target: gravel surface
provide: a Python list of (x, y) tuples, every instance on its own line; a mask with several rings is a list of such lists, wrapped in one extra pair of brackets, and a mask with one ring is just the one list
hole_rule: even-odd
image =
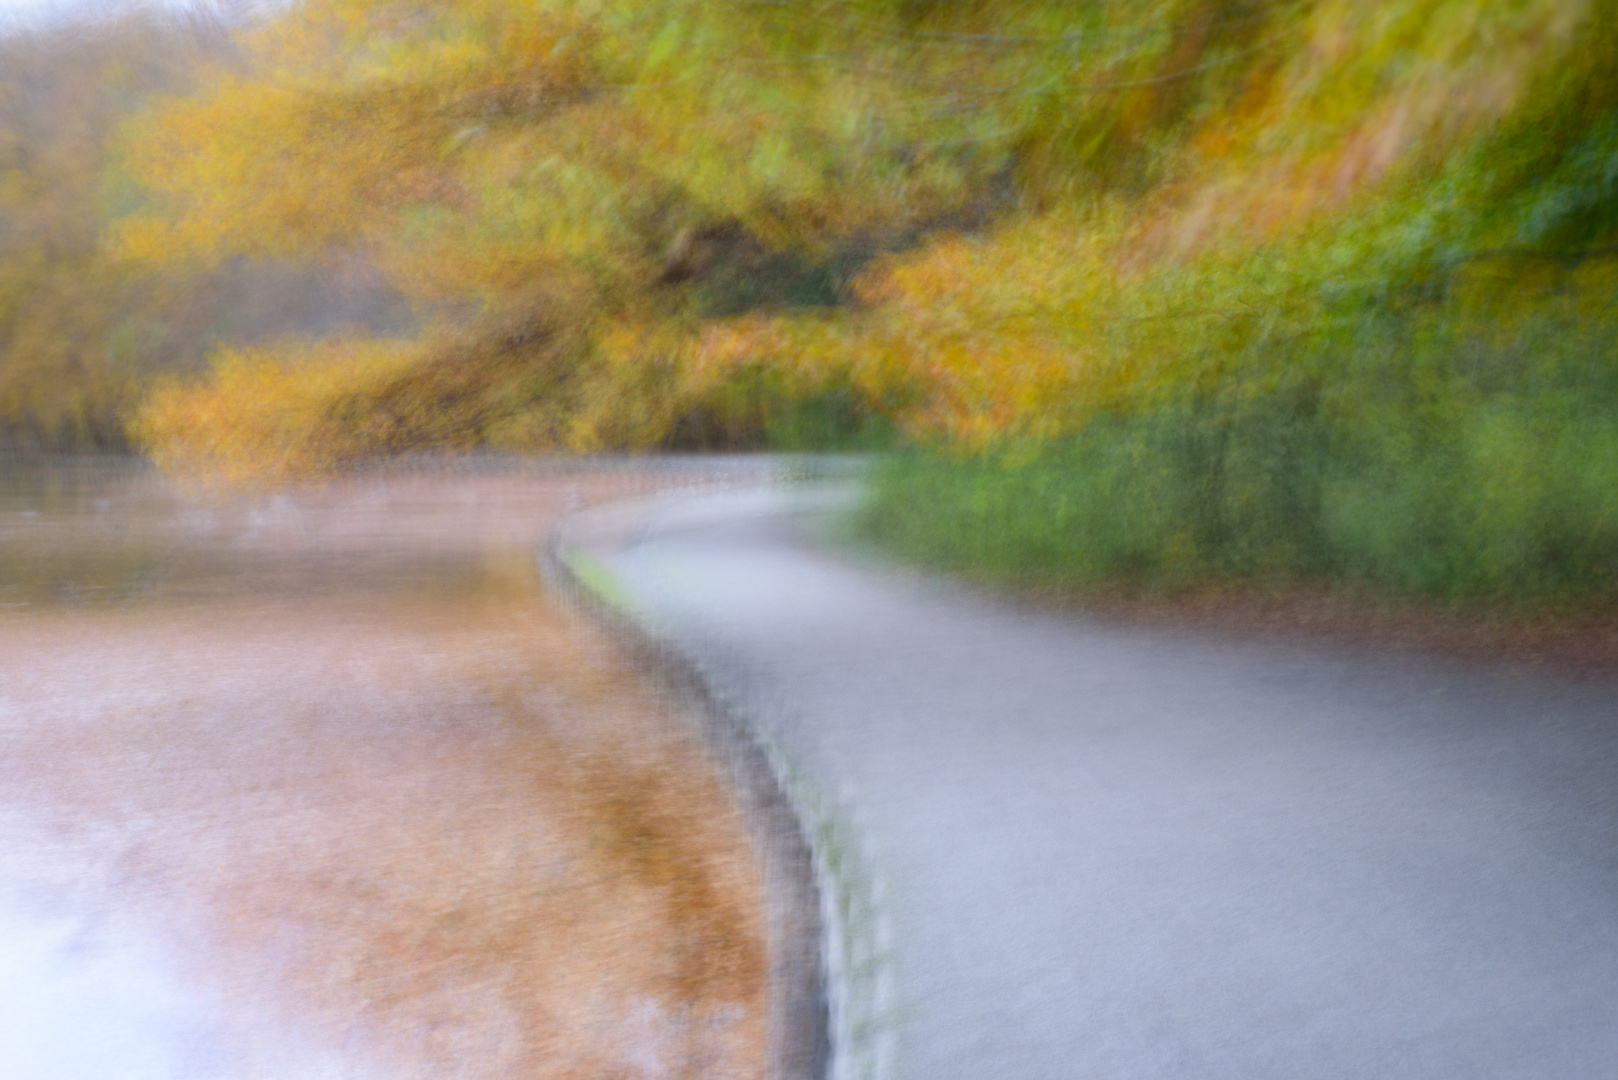
[(1039, 1078), (1606, 1078), (1618, 1063), (1618, 683), (1564, 680), (1455, 661), (1319, 644), (1222, 638), (1208, 631), (1122, 626), (1070, 613), (1041, 612), (912, 573), (883, 570), (812, 542), (821, 503), (776, 488), (622, 504), (576, 523), (573, 556), (757, 722), (818, 838), (832, 916), (837, 1073), (925, 1080)]

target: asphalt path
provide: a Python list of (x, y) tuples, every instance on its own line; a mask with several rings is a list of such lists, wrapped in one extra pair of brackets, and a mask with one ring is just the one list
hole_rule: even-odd
[(920, 574), (890, 570), (816, 540), (826, 502), (773, 487), (621, 505), (577, 523), (567, 543), (588, 577), (703, 671), (718, 693), (758, 725), (816, 838), (833, 922), (835, 1073), (921, 1080), (1546, 1078), (1618, 1078), (1618, 684), (1555, 679), (1431, 658), (1128, 626), (1071, 614), (1042, 612)]

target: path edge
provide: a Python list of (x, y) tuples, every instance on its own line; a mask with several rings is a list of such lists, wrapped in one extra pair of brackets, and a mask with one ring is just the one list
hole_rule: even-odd
[(707, 749), (725, 769), (760, 858), (768, 907), (770, 948), (769, 1049), (771, 1080), (830, 1080), (834, 1060), (822, 880), (809, 834), (754, 724), (722, 696), (690, 658), (639, 621), (621, 597), (614, 597), (607, 582), (592, 582), (570, 555), (569, 527), (576, 517), (601, 507), (589, 507), (561, 519), (539, 553), (540, 572), (555, 594), (579, 615), (609, 632), (633, 666), (651, 678), (695, 728)]

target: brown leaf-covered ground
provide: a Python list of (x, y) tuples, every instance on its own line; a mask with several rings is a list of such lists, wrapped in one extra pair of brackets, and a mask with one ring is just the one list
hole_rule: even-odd
[[(667, 482), (621, 472), (598, 475), (425, 476), (336, 486), (269, 501), (210, 504), (195, 559), (228, 551), (228, 565), (180, 588), (181, 572), (137, 602), (56, 604), (22, 601), (0, 614), (0, 860), (7, 887), (92, 916), (114, 936), (154, 942), (190, 991), (210, 998), (225, 1018), (231, 1075), (282, 1075), (292, 1048), (343, 1076), (504, 1078), (758, 1077), (764, 1072), (766, 962), (760, 885), (744, 827), (716, 770), (671, 708), (622, 660), (602, 634), (544, 594), (531, 555), (557, 514), (570, 506)], [(168, 511), (119, 516), (92, 498), (52, 545), (32, 526), (37, 557), (96, 531), (150, 543)], [(29, 549), (15, 529), (4, 538), (14, 565)]]

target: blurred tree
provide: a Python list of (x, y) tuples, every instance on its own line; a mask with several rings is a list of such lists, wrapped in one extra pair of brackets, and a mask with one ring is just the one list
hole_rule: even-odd
[[(376, 262), (435, 319), (424, 335), (231, 353), (211, 380), (151, 398), (139, 431), (168, 461), (282, 474), (418, 446), (582, 447), (759, 442), (769, 430), (800, 429), (793, 410), (850, 401), (950, 455), (1003, 454), (1009, 467), (1073, 442), (1099, 446), (1060, 461), (1133, 461), (1115, 486), (1087, 489), (1092, 514), (1140, 517), (1128, 565), (1353, 572), (1434, 589), (1597, 580), (1618, 540), (1600, 476), (1616, 491), (1613, 255), (1617, 253), (1618, 5), (1612, 0), (1122, 0), (723, 2), (712, 0), (310, 0), (270, 14), (239, 38), (242, 57), (134, 124), (126, 162), (149, 200), (115, 232), (123, 255), (161, 268), (353, 250)], [(1573, 443), (1592, 447), (1591, 468), (1566, 466)]]
[(252, 265), (237, 257), (201, 273), (185, 266), (139, 267), (111, 257), (102, 239), (107, 224), (142, 208), (146, 195), (117, 162), (117, 126), (143, 109), (153, 94), (191, 88), (200, 67), (235, 60), (229, 27), (208, 15), (164, 16), (144, 14), (11, 30), (0, 36), (0, 448), (65, 451), (126, 449), (126, 420), (155, 375), (198, 371), (215, 342), (330, 330), (351, 323), (378, 327), (411, 325), (376, 273), (356, 259), (315, 269), (283, 263)]
[[(732, 408), (737, 395), (688, 365), (678, 328), (753, 310), (820, 308), (847, 302), (846, 281), (875, 255), (911, 246), (928, 230), (978, 227), (1004, 210), (1144, 183), (1154, 168), (1157, 132), (1183, 122), (1193, 86), (1230, 77), (1226, 59), (1249, 48), (1263, 21), (1235, 4), (894, 3), (728, 4), (673, 0), (595, 5), (484, 0), (426, 5), (388, 0), (333, 0), (295, 5), (242, 37), (245, 65), (216, 68), (201, 93), (173, 102), (132, 131), (130, 168), (153, 196), (148, 211), (120, 224), (120, 251), (164, 265), (244, 253), (267, 258), (352, 246), (370, 253), (403, 288), (447, 317), (399, 378), (452, 387), (455, 399), (414, 394), (425, 412), (382, 427), (428, 444), (647, 445), (691, 429), (693, 412)], [(470, 378), (478, 399), (507, 413), (458, 413), (469, 427), (442, 422), (467, 395)], [(163, 444), (163, 409), (154, 410), (149, 435)], [(292, 352), (280, 363), (291, 379), (306, 365)]]

